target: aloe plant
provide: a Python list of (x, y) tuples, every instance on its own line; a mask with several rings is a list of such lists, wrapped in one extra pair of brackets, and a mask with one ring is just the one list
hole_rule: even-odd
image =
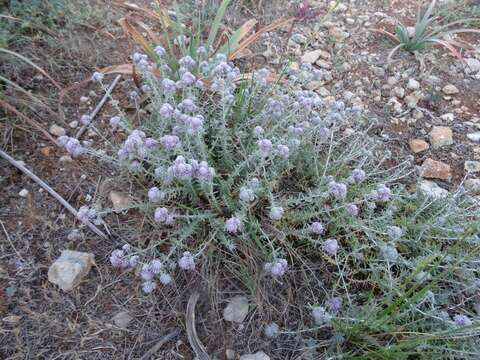
[(449, 39), (452, 35), (464, 33), (480, 33), (480, 30), (460, 27), (472, 21), (477, 21), (480, 19), (472, 18), (467, 18), (451, 22), (444, 23), (439, 13), (434, 11), (438, 0), (432, 0), (427, 9), (423, 13), (421, 7), (419, 7), (415, 25), (412, 32), (405, 24), (399, 22), (395, 29), (395, 34), (382, 29), (372, 29), (372, 31), (378, 32), (387, 36), (398, 44), (391, 51), (388, 56), (388, 61), (390, 61), (396, 52), (401, 49), (415, 54), (425, 49), (430, 45), (439, 45), (444, 47), (450, 51), (453, 55), (463, 61), (463, 58), (459, 49), (469, 48), (469, 45), (457, 40)]

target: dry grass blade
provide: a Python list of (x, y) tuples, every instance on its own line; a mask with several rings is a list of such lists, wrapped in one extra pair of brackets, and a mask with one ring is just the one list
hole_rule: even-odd
[(13, 106), (6, 102), (0, 99), (0, 106), (8, 112), (14, 114), (41, 132), (43, 135), (57, 146), (59, 146), (59, 145), (55, 139), (37, 122), (31, 119), (19, 111)]
[(133, 73), (133, 65), (131, 64), (119, 64), (117, 65), (113, 65), (100, 69), (99, 71), (107, 75), (108, 74), (125, 74), (132, 75)]
[(163, 345), (172, 340), (179, 335), (180, 331), (179, 329), (175, 329), (166, 335), (161, 339), (149, 350), (139, 359), (141, 360), (147, 360), (151, 358)]
[(275, 21), (271, 24), (264, 27), (254, 34), (253, 34), (240, 43), (236, 49), (229, 55), (229, 60), (233, 60), (237, 58), (239, 54), (241, 54), (244, 49), (248, 47), (252, 44), (259, 39), (262, 34), (272, 31), (289, 23), (294, 21), (296, 19), (293, 17), (288, 17), (286, 18), (282, 18)]
[(391, 40), (397, 43), (399, 42), (398, 38), (393, 34), (385, 30), (381, 29), (368, 29), (368, 31), (375, 32), (388, 36)]
[(127, 18), (121, 18), (118, 22), (126, 35), (128, 39), (130, 47), (133, 49), (133, 45), (131, 39), (135, 40), (139, 44), (141, 45), (143, 49), (151, 58), (155, 58), (155, 54), (150, 44), (136, 28), (131, 25)]
[(448, 49), (451, 53), (461, 61), (466, 64), (466, 62), (462, 55), (461, 54), (456, 47), (447, 41), (436, 39), (432, 39), (431, 42), (436, 43), (443, 46)]
[(27, 58), (22, 55), (4, 48), (0, 48), (0, 52), (2, 52), (18, 58), (33, 67), (42, 74), (46, 77), (61, 91), (62, 87), (44, 70), (40, 67)]
[(16, 83), (2, 76), (0, 76), (0, 80), (3, 81), (19, 91), (24, 94), (34, 102), (35, 104), (40, 106), (46, 110), (52, 115), (56, 117), (57, 117), (57, 114), (47, 105), (37, 97), (35, 96), (30, 92), (26, 90)]
[(162, 43), (160, 39), (157, 35), (149, 26), (144, 23), (140, 21), (137, 21), (137, 23), (141, 28), (145, 30), (152, 41), (156, 44), (160, 44)]
[(186, 316), (186, 324), (187, 336), (190, 344), (198, 360), (211, 360), (207, 353), (205, 348), (199, 339), (196, 331), (195, 322), (195, 307), (197, 302), (199, 298), (199, 294), (196, 290), (190, 297), (187, 305)]
[(220, 52), (225, 54), (228, 52), (234, 51), (237, 47), (240, 42), (245, 38), (245, 36), (251, 32), (257, 23), (256, 19), (251, 19), (246, 22), (233, 33), (230, 38), (227, 38), (227, 42), (220, 47)]

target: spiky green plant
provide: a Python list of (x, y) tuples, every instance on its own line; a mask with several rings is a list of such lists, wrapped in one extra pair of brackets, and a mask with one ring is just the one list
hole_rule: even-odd
[(378, 32), (388, 36), (391, 39), (398, 44), (391, 51), (388, 56), (388, 61), (390, 61), (396, 52), (402, 49), (411, 53), (416, 53), (425, 49), (430, 45), (439, 45), (449, 50), (458, 59), (463, 60), (459, 49), (469, 48), (469, 45), (457, 40), (454, 40), (449, 37), (457, 34), (468, 33), (475, 33), (480, 34), (480, 30), (472, 28), (464, 28), (459, 26), (480, 20), (472, 18), (467, 18), (445, 23), (441, 12), (435, 12), (435, 7), (438, 0), (432, 0), (427, 9), (423, 12), (421, 6), (419, 7), (414, 28), (411, 30), (405, 25), (399, 22), (395, 30), (395, 34), (382, 29), (372, 29), (372, 31)]

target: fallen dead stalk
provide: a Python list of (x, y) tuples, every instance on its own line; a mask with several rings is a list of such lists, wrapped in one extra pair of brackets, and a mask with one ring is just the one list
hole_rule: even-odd
[[(77, 210), (74, 208), (64, 199), (47, 184), (22, 164), (14, 159), (2, 150), (0, 150), (0, 156), (6, 160), (11, 164), (17, 168), (30, 178), (51, 195), (76, 217), (77, 217)], [(102, 238), (106, 239), (108, 237), (102, 231), (91, 222), (87, 222), (86, 225), (94, 232)]]

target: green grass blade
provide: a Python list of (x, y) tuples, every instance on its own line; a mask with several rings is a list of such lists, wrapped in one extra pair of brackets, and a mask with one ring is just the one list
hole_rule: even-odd
[(226, 10), (226, 9), (230, 2), (230, 0), (223, 0), (218, 10), (209, 33), (207, 44), (208, 47), (211, 47), (216, 37)]

